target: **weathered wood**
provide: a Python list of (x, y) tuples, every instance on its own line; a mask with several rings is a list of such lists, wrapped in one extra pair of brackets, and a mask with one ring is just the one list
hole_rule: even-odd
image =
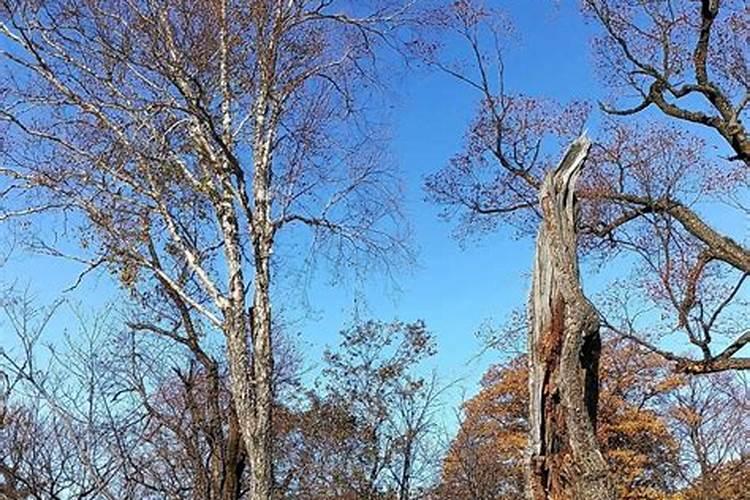
[(577, 242), (575, 186), (592, 143), (582, 135), (571, 145), (557, 168), (547, 174), (540, 192), (540, 202), (543, 219), (537, 238), (531, 294), (529, 304), (529, 356), (530, 428), (528, 458), (528, 497), (533, 500), (548, 499), (615, 499), (605, 460), (599, 450), (595, 434), (596, 411), (598, 400), (599, 321), (595, 310), (582, 291), (578, 268), (576, 246)]

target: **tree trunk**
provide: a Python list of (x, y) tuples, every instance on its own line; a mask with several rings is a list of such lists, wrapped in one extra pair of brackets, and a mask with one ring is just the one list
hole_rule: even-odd
[(527, 495), (531, 500), (550, 499), (615, 499), (606, 464), (596, 442), (595, 427), (598, 398), (599, 323), (596, 311), (584, 295), (580, 283), (577, 260), (576, 208), (575, 185), (590, 148), (590, 141), (583, 135), (573, 143), (556, 169), (547, 174), (540, 193), (540, 201), (543, 220), (538, 234), (529, 307), (530, 330), (529, 350), (530, 427)]
[(398, 500), (410, 500), (410, 492), (411, 472), (412, 466), (411, 462), (412, 454), (413, 437), (410, 431), (407, 437), (407, 442), (404, 451), (404, 462), (402, 465), (402, 469), (399, 484), (399, 488)]
[(245, 446), (242, 440), (242, 435), (239, 428), (239, 424), (234, 407), (229, 409), (228, 433), (225, 452), (223, 480), (221, 483), (221, 496), (217, 497), (223, 500), (238, 500), (241, 496), (241, 480), (245, 464)]
[(250, 317), (253, 351), (252, 370), (254, 393), (253, 423), (250, 435), (245, 438), (248, 443), (252, 480), (250, 500), (268, 500), (272, 498), (274, 482), (273, 473), (273, 460), (272, 410), (274, 399), (272, 378), (274, 362), (272, 348), (272, 319), (270, 289), (270, 263), (275, 229), (271, 213), (271, 182), (272, 152), (278, 116), (280, 109), (271, 98), (271, 86), (275, 72), (275, 53), (271, 49), (263, 58), (264, 62), (261, 66), (261, 86), (255, 106), (253, 145), (253, 189), (254, 209), (251, 224), (255, 271), (253, 304)]
[(255, 384), (254, 427), (251, 437), (252, 445), (251, 463), (252, 483), (250, 498), (254, 500), (266, 500), (272, 498), (273, 480), (272, 455), (273, 457), (272, 428), (273, 388), (272, 380), (273, 360), (271, 345), (271, 306), (269, 292), (270, 277), (268, 252), (270, 248), (261, 252), (265, 255), (255, 261), (259, 266), (255, 274), (255, 292), (251, 317), (253, 349), (252, 371)]

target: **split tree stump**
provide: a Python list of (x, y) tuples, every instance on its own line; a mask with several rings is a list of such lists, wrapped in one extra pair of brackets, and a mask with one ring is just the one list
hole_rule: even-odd
[(591, 145), (590, 140), (583, 135), (572, 143), (557, 168), (547, 174), (540, 192), (540, 202), (543, 219), (538, 233), (534, 262), (532, 288), (529, 303), (529, 362), (530, 424), (527, 495), (531, 500), (564, 499), (609, 500), (615, 498), (606, 463), (596, 442), (595, 427), (598, 398), (598, 368), (600, 348), (599, 321), (596, 311), (583, 292), (578, 271), (575, 187)]

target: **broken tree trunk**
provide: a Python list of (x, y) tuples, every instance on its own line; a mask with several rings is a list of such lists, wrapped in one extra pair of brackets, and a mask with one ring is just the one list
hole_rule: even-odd
[(531, 500), (550, 499), (615, 499), (605, 461), (598, 447), (595, 432), (596, 413), (598, 400), (598, 368), (600, 345), (598, 316), (594, 308), (584, 295), (581, 287), (577, 259), (576, 204), (575, 185), (592, 144), (584, 135), (571, 144), (557, 168), (547, 174), (540, 193), (540, 202), (543, 219), (538, 233), (529, 306), (529, 357), (530, 423), (527, 495)]

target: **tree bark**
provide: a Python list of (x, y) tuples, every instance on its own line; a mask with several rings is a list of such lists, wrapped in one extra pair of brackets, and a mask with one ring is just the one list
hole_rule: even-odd
[(598, 400), (599, 322), (597, 313), (582, 291), (578, 269), (576, 246), (577, 242), (575, 185), (590, 149), (590, 142), (584, 135), (572, 144), (556, 169), (547, 174), (541, 189), (540, 201), (543, 220), (538, 234), (529, 307), (530, 328), (529, 337), (529, 356), (530, 426), (527, 479), (527, 497), (533, 500), (548, 499), (615, 499), (606, 463), (596, 442), (595, 427)]
[(271, 499), (273, 489), (273, 475), (272, 458), (273, 454), (272, 413), (274, 396), (272, 380), (273, 362), (271, 338), (271, 304), (269, 292), (270, 277), (269, 266), (270, 242), (269, 245), (259, 245), (262, 258), (256, 258), (257, 267), (255, 275), (255, 292), (251, 317), (253, 349), (252, 372), (255, 384), (254, 401), (254, 427), (250, 440), (252, 444), (251, 464), (252, 484), (250, 497), (254, 500)]
[(230, 407), (229, 412), (228, 433), (223, 465), (224, 469), (221, 484), (220, 496), (216, 496), (222, 500), (238, 500), (241, 496), (242, 491), (241, 486), (241, 480), (245, 464), (245, 448), (237, 419), (236, 413), (234, 409)]
[(272, 498), (274, 482), (272, 458), (273, 454), (272, 411), (274, 398), (272, 377), (274, 361), (272, 350), (272, 319), (270, 289), (270, 263), (275, 229), (271, 212), (271, 199), (272, 151), (280, 109), (271, 96), (276, 69), (276, 41), (272, 40), (259, 51), (260, 65), (260, 85), (254, 111), (253, 154), (253, 194), (254, 208), (251, 227), (255, 269), (253, 302), (250, 319), (253, 354), (251, 373), (253, 378), (254, 392), (253, 420), (250, 435), (246, 437), (249, 449), (252, 479), (250, 494), (251, 500), (268, 500)]

